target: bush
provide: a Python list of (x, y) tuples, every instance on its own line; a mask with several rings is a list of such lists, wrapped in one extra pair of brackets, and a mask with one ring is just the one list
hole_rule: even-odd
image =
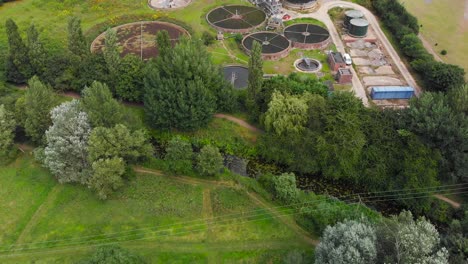
[(204, 45), (208, 46), (214, 43), (215, 39), (215, 36), (214, 36), (208, 32), (206, 31), (205, 30), (202, 34), (201, 40), (202, 39)]
[(447, 49), (446, 51), (445, 49), (441, 51), (440, 54), (445, 56), (447, 53)]
[(201, 174), (205, 174), (209, 176), (213, 176), (219, 173), (223, 167), (223, 158), (217, 147), (209, 145), (205, 145), (201, 150), (197, 157), (197, 168)]
[(190, 143), (177, 136), (170, 140), (166, 149), (166, 154), (164, 159), (168, 162), (168, 168), (170, 172), (184, 174), (189, 174), (192, 170), (193, 149)]
[(122, 264), (142, 264), (146, 263), (141, 257), (130, 252), (118, 246), (111, 245), (113, 246), (106, 246), (98, 248), (94, 254), (88, 259), (78, 262), (80, 264), (99, 264), (103, 263)]
[(272, 182), (274, 190), (275, 199), (279, 200), (286, 204), (291, 204), (296, 202), (298, 197), (298, 190), (296, 186), (296, 179), (294, 173), (284, 173), (278, 176), (274, 176), (272, 179)]
[(234, 38), (236, 42), (240, 44), (243, 38), (243, 35), (239, 33), (238, 33), (234, 35)]

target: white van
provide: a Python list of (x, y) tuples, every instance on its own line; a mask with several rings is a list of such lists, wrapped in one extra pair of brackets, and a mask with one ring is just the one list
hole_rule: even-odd
[(346, 65), (350, 65), (352, 64), (352, 60), (350, 55), (347, 53), (346, 52), (343, 56), (344, 62), (345, 60)]

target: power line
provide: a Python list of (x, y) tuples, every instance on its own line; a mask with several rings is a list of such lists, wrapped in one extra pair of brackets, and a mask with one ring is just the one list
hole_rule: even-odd
[[(142, 234), (132, 234), (123, 236), (103, 238), (92, 240), (87, 240), (77, 241), (73, 243), (64, 244), (60, 247), (93, 242), (114, 239), (119, 239), (125, 237), (140, 235), (144, 235), (164, 232), (171, 231), (178, 227), (172, 227), (174, 228), (160, 230), (149, 232)], [(380, 199), (376, 200), (368, 199), (367, 203), (368, 202), (378, 202), (391, 201), (412, 199), (416, 199), (430, 197), (433, 195), (424, 195), (422, 196), (412, 197), (408, 197), (389, 199)], [(253, 215), (221, 220), (221, 222), (246, 219), (259, 216), (266, 215), (270, 215), (269, 217), (263, 219), (270, 219), (271, 214), (270, 212), (257, 215)], [(13, 245), (14, 246), (27, 245), (56, 242), (65, 241), (70, 241), (65, 239), (66, 240), (47, 241), (32, 243), (28, 243)], [(326, 207), (318, 209), (311, 210), (308, 212), (319, 211), (329, 209), (330, 205)], [(190, 227), (201, 226), (205, 226), (207, 223), (202, 223), (189, 226)], [(34, 247), (25, 250), (41, 249), (44, 248), (51, 248), (49, 247)], [(18, 251), (20, 250), (14, 249), (4, 250), (0, 252), (9, 252)], [(253, 221), (258, 221), (262, 219), (255, 219), (253, 220), (248, 220), (241, 223)], [(283, 210), (285, 211), (292, 210), (297, 210), (300, 208), (292, 208), (288, 209)], [(428, 194), (426, 193), (413, 193), (414, 195), (423, 194)], [(465, 191), (461, 191), (456, 194), (464, 193), (468, 193)], [(125, 242), (128, 240), (122, 240), (116, 242)], [(163, 236), (173, 235), (172, 234), (160, 235)], [(203, 219), (203, 221), (210, 220), (208, 219)], [(181, 225), (179, 223), (173, 225)], [(452, 190), (445, 190), (448, 191), (454, 191)], [(376, 198), (382, 198), (382, 196)], [(340, 202), (346, 202), (345, 200)], [(266, 208), (261, 210), (267, 210)], [(277, 218), (275, 215), (273, 218)], [(206, 230), (203, 227), (202, 230)], [(190, 230), (186, 232), (192, 232)], [(315, 202), (320, 202), (318, 201), (312, 201)], [(306, 204), (304, 203), (298, 203), (301, 204)], [(356, 203), (350, 203), (353, 204), (358, 204)]]
[[(113, 244), (118, 243), (134, 241), (156, 238), (157, 237), (144, 237), (142, 238), (138, 238), (118, 241), (101, 243), (92, 244), (84, 246), (74, 246), (70, 247), (70, 245), (65, 245), (54, 247), (40, 247), (25, 249), (21, 251), (40, 249), (57, 248), (64, 248), (63, 250), (74, 248), (85, 247), (83, 248), (89, 247), (93, 247)], [(230, 224), (228, 225), (234, 225), (243, 224), (247, 222), (250, 222), (264, 220), (268, 220), (272, 218), (278, 218), (283, 216), (294, 215), (302, 212), (296, 212), (294, 213), (289, 213), (283, 214), (276, 216), (258, 219), (250, 220), (240, 223)], [(176, 235), (195, 232), (200, 231), (206, 230), (203, 228), (201, 229), (192, 230), (177, 232), (173, 234), (167, 234), (161, 235), (158, 237), (163, 237)], [(0, 255), (0, 257), (12, 256), (17, 255), (22, 255), (21, 254), (16, 254)], [(322, 208), (320, 209), (316, 209), (311, 211), (321, 211), (329, 208)], [(413, 197), (413, 199), (429, 197), (431, 196), (421, 196), (419, 197)], [(386, 201), (399, 200), (397, 199), (389, 199), (385, 200), (378, 201), (381, 202)], [(454, 193), (451, 194), (459, 194), (468, 193), (468, 192), (464, 192), (460, 192)], [(0, 251), (1, 252), (12, 252), (15, 250), (7, 250), (5, 251)], [(224, 225), (218, 225), (215, 227), (225, 226), (229, 224), (222, 224)], [(92, 242), (91, 240), (86, 242)], [(358, 203), (353, 203), (356, 204)], [(292, 209), (287, 209), (290, 210)]]
[[(96, 238), (114, 236), (118, 236), (122, 234), (130, 233), (139, 231), (152, 230), (156, 228), (167, 227), (172, 227), (171, 230), (177, 225), (189, 224), (208, 220), (205, 218), (200, 218), (192, 220), (186, 221), (166, 225), (146, 227), (142, 228), (124, 231), (105, 234), (84, 236), (74, 238), (43, 241), (37, 242), (14, 244), (1, 247), (14, 247), (26, 245), (52, 243), (57, 242), (81, 240), (88, 238)], [(342, 197), (356, 196), (360, 197), (362, 201), (372, 202), (372, 199), (391, 198), (398, 196), (405, 196), (424, 193), (438, 193), (441, 191), (456, 191), (468, 189), (468, 184), (455, 184), (451, 185), (440, 186), (437, 188), (445, 190), (431, 190), (435, 187), (421, 188), (415, 188), (411, 190), (420, 190), (421, 192), (406, 193), (400, 194), (391, 194), (378, 196), (378, 195), (363, 197), (358, 194), (343, 195)], [(215, 220), (232, 216), (240, 215), (241, 216), (232, 218), (229, 220), (235, 220), (239, 218), (244, 218), (255, 212), (261, 212), (270, 209), (277, 209), (298, 206), (312, 206), (315, 204), (329, 200), (337, 200), (346, 203), (352, 202), (356, 199), (355, 197), (343, 200), (339, 200), (335, 197), (327, 197), (307, 202), (295, 203), (287, 205), (262, 208), (257, 209), (245, 212), (235, 213), (218, 216), (209, 219), (211, 220)], [(387, 193), (390, 191), (381, 191), (383, 192), (362, 193), (360, 194), (372, 194)], [(462, 186), (464, 187), (454, 188), (450, 186)], [(263, 213), (259, 215), (264, 215), (269, 213)], [(402, 190), (392, 190), (400, 192)], [(450, 187), (450, 189), (445, 189), (446, 187)], [(125, 235), (130, 236), (135, 234)]]

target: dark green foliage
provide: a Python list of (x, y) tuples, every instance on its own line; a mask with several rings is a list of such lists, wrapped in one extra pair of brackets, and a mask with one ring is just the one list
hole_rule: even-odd
[(168, 164), (168, 168), (171, 172), (179, 174), (187, 174), (192, 171), (194, 153), (191, 144), (179, 137), (175, 137), (169, 141), (166, 150), (166, 154), (164, 158)]
[(16, 127), (16, 123), (14, 119), (13, 113), (7, 110), (3, 104), (0, 104), (0, 164), (3, 165), (9, 161), (14, 156), (16, 152), (14, 148), (14, 132)]
[(153, 127), (161, 129), (170, 129), (193, 130), (206, 125), (210, 121), (215, 110), (215, 99), (208, 89), (204, 85), (202, 80), (198, 79), (186, 81), (182, 79), (160, 78), (157, 69), (151, 69), (148, 72), (145, 82), (146, 91), (145, 96), (145, 107), (147, 122)]
[(28, 54), (29, 52), (28, 48), (21, 37), (16, 24), (11, 18), (6, 21), (6, 31), (8, 39), (9, 49), (9, 54), (7, 55), (6, 68), (6, 77), (8, 81), (15, 83), (22, 83), (26, 82), (29, 78), (33, 76), (33, 71)]
[(288, 93), (292, 95), (299, 95), (308, 92), (312, 94), (318, 94), (324, 97), (328, 96), (327, 95), (327, 87), (321, 82), (315, 79), (309, 78), (305, 78), (293, 73), (287, 77), (281, 76), (277, 76), (263, 81), (261, 92), (257, 95), (257, 99), (256, 103), (258, 104), (260, 109), (260, 113), (265, 113), (268, 109), (268, 105), (271, 100), (271, 96), (274, 91), (279, 91)]
[(253, 120), (257, 120), (260, 114), (260, 107), (258, 103), (260, 100), (263, 78), (263, 61), (261, 56), (262, 50), (262, 45), (258, 42), (254, 40), (249, 60), (249, 71), (247, 92), (246, 103), (247, 109), (250, 115)]
[(50, 112), (53, 107), (57, 105), (57, 98), (50, 86), (44, 84), (35, 76), (28, 81), (29, 88), (24, 95), (24, 105), (18, 105), (19, 109), (16, 110), (24, 113), (24, 126), (26, 134), (34, 143), (39, 144), (44, 143), (44, 133), (52, 123), (50, 115)]
[(448, 231), (442, 238), (442, 243), (448, 250), (450, 254), (450, 263), (461, 263), (468, 258), (468, 211), (463, 211), (463, 216), (461, 220), (456, 219), (452, 221), (449, 227)]
[(90, 53), (88, 45), (81, 28), (81, 20), (77, 17), (71, 17), (68, 22), (68, 50), (75, 55), (81, 57)]
[(447, 53), (447, 50), (444, 49), (439, 53), (444, 56), (447, 55), (448, 51)]
[(205, 30), (202, 34), (201, 40), (202, 39), (204, 45), (208, 46), (214, 43), (215, 39), (215, 36), (214, 36), (210, 33), (206, 31)]
[(78, 264), (142, 264), (146, 263), (141, 257), (126, 250), (118, 246), (113, 245), (111, 246), (106, 246), (98, 248), (94, 254), (88, 259), (78, 262)]
[(431, 148), (439, 150), (442, 155), (441, 172), (441, 179), (445, 181), (458, 181), (466, 177), (466, 171), (468, 171), (468, 118), (465, 114), (454, 111), (449, 105), (447, 101), (447, 96), (439, 93), (425, 93), (418, 99), (413, 99), (410, 103), (410, 107), (407, 113), (407, 127), (421, 138), (425, 144)]
[(48, 69), (47, 61), (48, 55), (41, 40), (39, 38), (39, 33), (33, 23), (29, 28), (27, 32), (27, 38), (28, 54), (33, 73), (35, 75), (39, 77), (42, 81), (46, 81), (45, 78), (45, 74)]
[[(145, 80), (145, 108), (149, 124), (159, 129), (170, 129), (174, 128), (186, 130), (193, 130), (205, 125), (210, 121), (215, 110), (222, 111), (227, 111), (233, 107), (235, 100), (232, 87), (225, 82), (218, 67), (211, 62), (209, 55), (200, 41), (184, 39), (173, 48), (162, 53), (155, 62), (148, 65), (147, 76)], [(157, 36), (165, 40), (164, 33)]]
[(159, 54), (160, 57), (166, 57), (166, 58), (171, 55), (170, 51), (172, 48), (171, 42), (170, 41), (170, 37), (167, 31), (165, 30), (161, 30), (163, 31), (159, 31), (156, 36), (156, 45), (158, 46)]
[(451, 87), (459, 87), (465, 83), (464, 77), (465, 73), (464, 69), (458, 66), (435, 61), (433, 60), (417, 60), (411, 64), (415, 70), (419, 72), (423, 78), (424, 83), (426, 88), (430, 91), (440, 91), (444, 92), (448, 91)]
[(217, 147), (209, 145), (205, 145), (200, 151), (197, 156), (197, 168), (199, 172), (203, 175), (213, 176), (220, 173), (220, 172), (223, 167), (223, 158)]
[(135, 102), (142, 102), (143, 98), (144, 84), (145, 71), (144, 70), (145, 65), (143, 61), (139, 58), (133, 55), (129, 54), (122, 59), (120, 63), (120, 67), (119, 71), (118, 82), (115, 88), (115, 92), (116, 96), (126, 101)]
[(90, 124), (94, 127), (112, 127), (120, 123), (122, 124), (126, 123), (125, 118), (124, 109), (122, 105), (112, 97), (112, 95), (107, 85), (99, 82), (94, 82), (90, 87), (86, 87), (82, 92), (82, 97), (81, 101), (83, 109), (88, 115), (89, 120)]

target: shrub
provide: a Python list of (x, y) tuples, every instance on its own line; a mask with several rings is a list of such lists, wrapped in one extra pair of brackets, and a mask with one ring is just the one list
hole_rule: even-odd
[(176, 173), (187, 174), (192, 171), (192, 167), (193, 151), (192, 147), (190, 143), (177, 136), (170, 140), (166, 149), (166, 154), (164, 159), (168, 162), (168, 168), (170, 172)]
[(209, 145), (205, 145), (201, 150), (197, 157), (197, 168), (201, 174), (205, 174), (209, 176), (213, 176), (219, 173), (223, 167), (223, 158), (217, 147)]
[(215, 39), (215, 36), (214, 36), (208, 32), (206, 31), (205, 30), (202, 34), (201, 40), (202, 39), (204, 45), (208, 46), (214, 43)]
[(447, 49), (446, 51), (445, 49), (441, 51), (440, 54), (445, 56), (447, 53)]
[(272, 177), (272, 180), (274, 191), (275, 198), (281, 201), (286, 204), (290, 204), (296, 202), (298, 197), (298, 190), (296, 186), (296, 179), (294, 173), (284, 173), (280, 175)]

